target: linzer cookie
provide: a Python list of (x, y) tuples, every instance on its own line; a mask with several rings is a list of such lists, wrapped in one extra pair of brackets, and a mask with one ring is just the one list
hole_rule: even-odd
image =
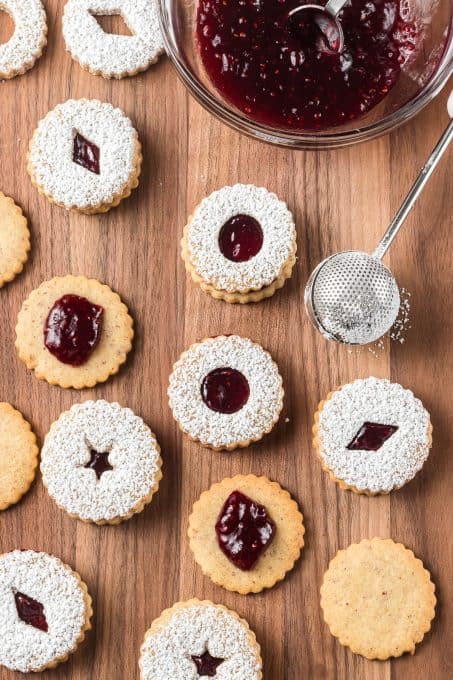
[(16, 550), (0, 556), (0, 664), (13, 671), (30, 672), (39, 672), (52, 668), (67, 660), (70, 654), (74, 653), (85, 637), (86, 632), (91, 628), (90, 619), (92, 615), (91, 597), (80, 576), (57, 558), (42, 552)]
[[(101, 75), (106, 78), (121, 78), (134, 75), (145, 70), (158, 59), (163, 50), (163, 41), (159, 25), (157, 4), (156, 0), (68, 0), (64, 8), (63, 21), (63, 34), (67, 49), (73, 58), (85, 69), (95, 75)], [(95, 17), (99, 15), (116, 15), (120, 14), (132, 35), (117, 35), (104, 32)]]
[(0, 439), (1, 443), (0, 454), (0, 511), (18, 502), (29, 489), (34, 479), (38, 461), (38, 447), (36, 443), (36, 438), (29, 424), (18, 411), (9, 404), (4, 402), (0, 402)]
[(15, 276), (21, 272), (27, 259), (30, 248), (30, 233), (27, 226), (27, 221), (20, 207), (15, 204), (12, 198), (6, 196), (0, 191), (0, 288), (7, 282), (13, 280)]
[(299, 556), (304, 543), (304, 532), (303, 517), (291, 495), (276, 483), (264, 477), (238, 475), (215, 484), (207, 491), (203, 493), (194, 505), (189, 521), (188, 533), (193, 554), (203, 573), (210, 577), (214, 583), (228, 590), (244, 594), (261, 592), (264, 588), (271, 588), (291, 570)]
[(284, 393), (278, 368), (268, 352), (259, 345), (246, 338), (233, 335), (209, 338), (191, 346), (174, 365), (170, 378), (168, 391), (169, 401), (173, 414), (181, 429), (192, 439), (214, 450), (231, 450), (246, 446), (260, 439), (273, 428), (282, 410)]
[(174, 680), (180, 678), (185, 680), (212, 677), (222, 680), (262, 680), (262, 663), (260, 649), (254, 633), (250, 629), (248, 623), (235, 612), (224, 607), (205, 600), (193, 599), (185, 602), (178, 602), (171, 608), (164, 611), (152, 624), (146, 635), (141, 648), (140, 663), (141, 680)]
[(398, 657), (407, 652), (414, 654), (416, 646), (430, 629), (436, 606), (435, 588), (429, 573), (411, 551), (390, 539), (375, 538), (351, 545), (345, 550), (340, 550), (330, 563), (321, 588), (321, 604), (326, 622), (332, 634), (337, 637), (342, 645), (349, 647), (351, 651), (367, 658), (385, 660), (391, 657)]
[(357, 380), (331, 393), (319, 405), (313, 429), (314, 445), (323, 468), (343, 488), (368, 495), (385, 494), (401, 487), (411, 480), (422, 467), (428, 456), (432, 441), (432, 428), (429, 414), (413, 393), (400, 385), (387, 380), (371, 377)]
[(141, 146), (137, 133), (128, 117), (119, 109), (97, 100), (73, 99), (57, 106), (41, 120), (30, 142), (27, 168), (33, 183), (50, 201), (68, 209), (90, 214), (106, 212), (126, 198), (138, 184), (142, 159)]
[(98, 400), (74, 405), (53, 424), (45, 439), (41, 454), (41, 471), (44, 483), (50, 495), (60, 507), (73, 517), (98, 524), (118, 524), (143, 510), (157, 490), (162, 477), (161, 468), (160, 448), (154, 435), (145, 423), (128, 408), (122, 408), (119, 404)]
[(1, 10), (8, 13), (14, 23), (14, 31), (11, 37), (4, 43), (0, 44), (0, 80), (9, 79), (21, 74), (32, 68), (42, 53), (47, 41), (47, 24), (45, 11), (41, 0), (1, 0), (0, 6)]
[(200, 203), (185, 228), (182, 243), (182, 256), (188, 271), (201, 288), (215, 298), (234, 303), (257, 302), (274, 294), (290, 276), (296, 260), (296, 232), (293, 217), (286, 204), (266, 189), (251, 185), (235, 184), (214, 192)]
[(18, 316), (16, 331), (16, 348), (20, 358), (40, 379), (44, 379), (51, 384), (79, 389), (107, 380), (109, 376), (118, 372), (132, 346), (133, 332), (133, 321), (120, 297), (107, 286), (87, 277), (70, 275), (51, 279), (32, 292), (23, 304)]

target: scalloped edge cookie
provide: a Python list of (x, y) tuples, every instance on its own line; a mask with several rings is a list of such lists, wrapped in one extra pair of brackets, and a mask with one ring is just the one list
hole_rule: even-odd
[(251, 302), (259, 302), (265, 299), (272, 297), (276, 291), (282, 288), (287, 280), (291, 277), (293, 268), (296, 262), (297, 242), (295, 239), (293, 252), (283, 266), (280, 274), (272, 283), (257, 290), (251, 289), (246, 292), (230, 292), (218, 289), (206, 282), (196, 271), (191, 262), (187, 246), (187, 239), (188, 231), (193, 215), (191, 215), (188, 222), (184, 228), (183, 235), (181, 242), (181, 255), (184, 262), (186, 271), (189, 273), (193, 281), (200, 286), (201, 289), (215, 299), (234, 304), (247, 304)]
[(11, 281), (22, 271), (27, 260), (31, 246), (30, 241), (30, 233), (27, 220), (23, 213), (21, 207), (16, 204), (12, 198), (0, 191), (0, 235), (1, 239), (0, 254), (0, 288), (6, 283)]
[[(375, 492), (365, 489), (359, 489), (354, 486), (349, 485), (343, 480), (335, 476), (331, 469), (327, 466), (324, 459), (321, 454), (321, 443), (319, 437), (319, 426), (320, 414), (323, 409), (326, 402), (332, 398), (335, 393), (341, 390), (343, 386), (340, 386), (328, 393), (326, 398), (318, 403), (318, 407), (314, 415), (314, 422), (312, 428), (313, 437), (312, 442), (316, 455), (321, 465), (322, 470), (327, 473), (330, 479), (337, 484), (341, 489), (353, 492), (358, 495), (364, 495), (370, 497), (389, 495), (393, 491), (403, 488), (408, 482), (394, 487), (390, 490), (383, 490)], [(431, 422), (428, 433), (429, 439), (429, 449), (432, 445), (432, 439), (433, 427)]]
[[(2, 448), (0, 452), (0, 511), (4, 510), (20, 501), (30, 488), (34, 480), (38, 464), (39, 451), (36, 437), (29, 423), (20, 412), (7, 402), (0, 402), (0, 433), (7, 436), (2, 437)], [(13, 473), (13, 481), (11, 475), (5, 473)], [(3, 487), (8, 484), (7, 488)]]
[[(414, 655), (416, 646), (430, 629), (436, 607), (435, 587), (431, 580), (430, 572), (424, 568), (423, 563), (405, 546), (392, 540), (375, 537), (361, 541), (337, 552), (324, 575), (321, 591), (321, 609), (331, 633), (342, 645), (350, 648), (352, 652), (370, 659), (386, 660), (392, 657), (398, 657), (407, 652)], [(410, 623), (417, 614), (418, 623), (397, 645), (394, 630), (387, 630), (392, 610), (396, 610), (395, 617), (401, 625), (403, 604), (407, 599), (404, 594), (414, 593), (414, 587), (420, 590), (419, 603), (412, 603), (412, 610), (403, 613)], [(378, 556), (374, 575), (370, 551)], [(392, 601), (388, 596), (387, 580), (394, 596)], [(351, 602), (343, 602), (346, 596)], [(373, 593), (372, 585), (378, 592)]]
[[(214, 484), (195, 501), (189, 520), (188, 534), (191, 548), (195, 559), (205, 575), (210, 577), (214, 583), (230, 591), (242, 594), (258, 593), (284, 579), (299, 558), (304, 544), (305, 529), (302, 515), (296, 502), (289, 493), (278, 484), (263, 476), (259, 477), (251, 475), (237, 475)], [(260, 504), (265, 506), (277, 529), (273, 540), (250, 571), (243, 571), (230, 562), (218, 545), (214, 527), (225, 501), (234, 490), (239, 490)]]
[[(46, 380), (50, 384), (66, 388), (83, 389), (105, 381), (119, 371), (120, 366), (124, 363), (131, 348), (134, 335), (133, 320), (119, 295), (106, 285), (84, 276), (67, 275), (62, 277), (56, 277), (44, 282), (37, 288), (33, 290), (23, 304), (18, 316), (16, 328), (16, 347), (19, 357), (29, 369), (34, 370), (37, 378)], [(80, 366), (72, 366), (61, 362), (46, 349), (43, 340), (43, 326), (51, 307), (56, 300), (68, 293), (84, 296), (104, 308), (103, 327), (99, 343), (85, 363)]]
[[(48, 27), (47, 22), (47, 15), (44, 7), (41, 1), (39, 0), (41, 18), (42, 24), (40, 37), (38, 43), (31, 49), (27, 58), (23, 61), (21, 66), (17, 68), (14, 67), (0, 71), (0, 81), (9, 80), (18, 76), (22, 75), (33, 68), (36, 63), (41, 57), (47, 44)], [(0, 5), (2, 10), (11, 16), (12, 20), (16, 26), (17, 18), (12, 10), (7, 5), (7, 3), (2, 2)], [(13, 39), (15, 31), (8, 41)]]
[[(221, 604), (216, 604), (210, 600), (200, 600), (196, 597), (189, 600), (177, 602), (171, 607), (166, 609), (152, 622), (151, 626), (146, 632), (141, 648), (141, 653), (139, 663), (141, 673), (142, 671), (142, 648), (148, 638), (152, 636), (166, 626), (173, 616), (180, 610), (193, 606), (205, 606), (214, 607), (226, 612), (242, 624), (247, 632), (247, 637), (251, 648), (256, 654), (257, 659), (262, 665), (261, 648), (257, 640), (256, 635), (246, 620), (239, 616), (237, 612)], [(262, 680), (263, 675), (261, 670), (257, 680)]]

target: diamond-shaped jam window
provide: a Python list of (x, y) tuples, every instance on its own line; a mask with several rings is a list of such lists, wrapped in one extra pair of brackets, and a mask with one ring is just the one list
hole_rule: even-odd
[(398, 426), (382, 424), (370, 422), (365, 422), (361, 427), (351, 442), (347, 446), (347, 450), (358, 450), (375, 451), (379, 450), (386, 441), (398, 430)]
[(76, 132), (73, 145), (73, 162), (81, 166), (92, 173), (99, 175), (100, 173), (100, 149), (96, 145), (85, 138), (80, 133)]

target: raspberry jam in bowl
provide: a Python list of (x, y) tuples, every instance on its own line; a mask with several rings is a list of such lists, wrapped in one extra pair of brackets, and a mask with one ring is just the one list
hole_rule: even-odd
[(297, 148), (329, 148), (367, 140), (389, 132), (418, 113), (441, 89), (450, 75), (453, 63), (453, 33), (450, 0), (349, 0), (339, 15), (344, 34), (344, 49), (338, 54), (319, 31), (314, 20), (312, 26), (305, 13), (291, 12), (303, 3), (291, 0), (159, 0), (161, 21), (167, 52), (185, 84), (204, 107), (235, 129), (266, 141)]

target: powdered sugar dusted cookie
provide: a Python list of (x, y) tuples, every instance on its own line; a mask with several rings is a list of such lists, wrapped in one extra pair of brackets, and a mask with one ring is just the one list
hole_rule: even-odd
[(8, 41), (0, 45), (0, 80), (9, 79), (24, 73), (33, 67), (37, 59), (41, 56), (47, 40), (47, 28), (46, 15), (41, 0), (1, 0), (0, 8), (10, 14), (15, 26), (13, 34)]
[(201, 288), (216, 298), (235, 303), (255, 302), (271, 296), (289, 278), (296, 259), (296, 231), (292, 215), (286, 204), (273, 193), (253, 185), (236, 184), (216, 191), (202, 201), (188, 221), (182, 241), (182, 255), (188, 271)]
[(18, 502), (29, 489), (34, 479), (38, 461), (39, 450), (36, 441), (36, 437), (32, 431), (29, 423), (23, 418), (22, 414), (7, 403), (0, 401), (0, 439), (1, 443), (0, 454), (0, 511)]
[(193, 554), (202, 571), (218, 585), (228, 590), (244, 594), (261, 592), (265, 588), (271, 588), (291, 570), (299, 556), (304, 543), (304, 532), (303, 517), (297, 505), (288, 492), (277, 483), (265, 478), (252, 475), (238, 475), (215, 484), (202, 494), (194, 505), (189, 521), (188, 533)]
[(259, 345), (246, 338), (233, 335), (209, 338), (191, 346), (175, 364), (170, 379), (168, 391), (170, 407), (181, 429), (193, 439), (210, 448), (217, 450), (240, 448), (259, 440), (274, 427), (282, 410), (284, 393), (281, 378), (277, 366), (270, 355)]
[(414, 654), (416, 646), (430, 629), (436, 606), (435, 588), (429, 573), (411, 551), (390, 539), (375, 538), (351, 545), (345, 550), (340, 550), (330, 563), (321, 588), (321, 608), (332, 635), (338, 638), (341, 644), (349, 647), (351, 651), (367, 658), (385, 660), (391, 657), (398, 657), (407, 652)]
[(262, 663), (259, 645), (247, 622), (241, 618), (233, 611), (211, 602), (193, 599), (186, 602), (180, 602), (163, 612), (159, 618), (155, 620), (146, 634), (141, 650), (140, 662), (141, 680), (199, 680), (199, 678), (215, 677), (219, 680), (262, 680)]
[(128, 408), (122, 408), (119, 404), (98, 400), (75, 405), (54, 423), (46, 437), (41, 456), (41, 470), (44, 484), (54, 501), (72, 516), (99, 524), (117, 524), (142, 511), (157, 490), (162, 477), (161, 468), (160, 448), (154, 435), (144, 422)]
[[(120, 78), (133, 75), (146, 69), (155, 62), (163, 51), (163, 41), (159, 25), (157, 4), (156, 0), (68, 0), (65, 6), (63, 17), (63, 34), (67, 48), (74, 59), (80, 63), (82, 67), (96, 75), (101, 75), (106, 78)], [(104, 32), (96, 20), (95, 15), (115, 15), (120, 14), (131, 32), (130, 36), (109, 34)]]
[(6, 196), (0, 191), (0, 288), (7, 282), (11, 281), (17, 274), (21, 272), (27, 259), (30, 248), (30, 233), (27, 225), (27, 221), (20, 207), (15, 204), (12, 198)]
[(91, 627), (90, 620), (92, 614), (91, 599), (86, 586), (81, 580), (80, 576), (57, 558), (42, 552), (16, 550), (0, 556), (0, 664), (11, 670), (25, 672), (36, 672), (55, 667), (76, 650)]
[(137, 133), (128, 117), (119, 109), (97, 100), (73, 99), (58, 105), (41, 120), (30, 142), (27, 168), (33, 182), (41, 193), (51, 201), (67, 209), (72, 209), (89, 214), (105, 212), (118, 205), (138, 184), (142, 160), (141, 147)]
[(133, 333), (133, 321), (120, 297), (107, 286), (95, 280), (80, 276), (56, 277), (43, 283), (25, 300), (19, 313), (16, 328), (16, 348), (20, 358), (40, 379), (44, 379), (51, 384), (79, 389), (107, 380), (109, 376), (118, 372), (132, 346)]
[(328, 395), (327, 399), (321, 402), (315, 416), (314, 433), (314, 444), (323, 467), (343, 488), (370, 495), (384, 494), (401, 487), (413, 478), (422, 467), (429, 454), (432, 438), (432, 428), (429, 414), (413, 393), (400, 385), (387, 380), (372, 377), (357, 380)]

